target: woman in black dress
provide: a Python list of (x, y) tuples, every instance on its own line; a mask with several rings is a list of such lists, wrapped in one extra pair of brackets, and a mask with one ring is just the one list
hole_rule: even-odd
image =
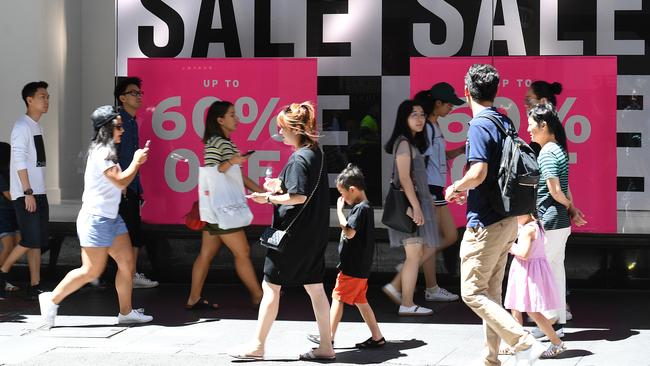
[(328, 241), (329, 213), (327, 168), (322, 167), (324, 157), (317, 142), (317, 134), (314, 108), (308, 101), (300, 104), (294, 103), (279, 113), (277, 120), (284, 143), (294, 147), (295, 151), (291, 156), (277, 179), (267, 179), (264, 188), (269, 192), (263, 193), (254, 193), (250, 196), (256, 203), (274, 205), (273, 228), (285, 230), (294, 217), (298, 214), (312, 192), (313, 196), (289, 231), (291, 236), (283, 253), (272, 250), (267, 250), (264, 267), (263, 296), (259, 311), (255, 338), (243, 351), (231, 356), (247, 359), (263, 359), (265, 341), (278, 312), (281, 286), (303, 286), (310, 296), (315, 316), (318, 324), (321, 342), (319, 347), (301, 355), (299, 359), (335, 359), (335, 353), (331, 343), (329, 324), (329, 302), (322, 284), (325, 267), (324, 254)]

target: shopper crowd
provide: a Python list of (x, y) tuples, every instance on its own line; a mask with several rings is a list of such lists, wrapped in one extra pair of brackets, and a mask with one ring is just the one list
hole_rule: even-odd
[[(525, 179), (537, 179), (528, 193), (533, 204), (522, 212), (515, 212), (493, 195), (503, 175), (503, 153), (516, 136), (512, 121), (494, 106), (500, 75), (492, 65), (479, 64), (471, 66), (464, 78), (463, 101), (449, 83), (440, 82), (398, 105), (393, 131), (383, 149), (392, 159), (390, 190), (385, 202), (404, 209), (383, 212), (382, 222), (387, 226), (390, 247), (405, 251), (405, 261), (396, 267), (396, 276), (381, 289), (397, 306), (399, 316), (431, 316), (435, 311), (414, 302), (420, 267), (425, 279), (424, 301), (456, 301), (460, 299), (483, 320), (485, 331), (485, 365), (499, 365), (499, 354), (514, 354), (519, 364), (532, 364), (539, 358), (552, 358), (566, 350), (563, 326), (572, 316), (566, 301), (564, 254), (572, 223), (579, 226), (587, 222), (575, 204), (570, 190), (567, 139), (555, 107), (562, 85), (540, 81), (532, 83), (525, 97), (531, 146), (537, 153), (533, 174)], [(257, 327), (249, 342), (230, 352), (235, 359), (264, 359), (266, 341), (277, 315), (282, 286), (302, 286), (310, 297), (319, 333), (306, 335), (317, 347), (299, 356), (305, 360), (329, 360), (337, 358), (333, 347), (345, 304), (356, 306), (368, 326), (371, 337), (356, 344), (359, 349), (383, 347), (386, 342), (366, 296), (375, 250), (375, 220), (362, 170), (350, 163), (334, 180), (339, 194), (335, 214), (341, 230), (338, 273), (330, 302), (323, 286), (329, 223), (329, 180), (324, 151), (319, 144), (315, 107), (310, 102), (292, 103), (277, 114), (278, 135), (294, 151), (277, 177), (267, 176), (262, 185), (243, 174), (241, 167), (251, 155), (241, 153), (231, 137), (240, 123), (232, 103), (218, 100), (208, 108), (205, 121), (203, 166), (200, 173), (199, 208), (203, 222), (200, 251), (194, 263), (186, 309), (215, 311), (219, 306), (201, 293), (212, 261), (223, 244), (233, 253), (237, 274), (250, 293), (252, 303), (259, 308)], [(143, 100), (142, 81), (134, 76), (120, 80), (114, 91), (116, 106), (99, 106), (90, 117), (95, 132), (88, 148), (81, 209), (75, 222), (81, 248), (81, 266), (69, 272), (52, 291), (45, 291), (40, 279), (41, 250), (47, 246), (49, 213), (45, 180), (47, 162), (41, 120), (50, 105), (47, 82), (29, 82), (21, 92), (27, 111), (13, 126), (10, 143), (0, 143), (0, 240), (0, 300), (11, 301), (10, 293), (20, 289), (7, 281), (12, 266), (26, 255), (30, 276), (27, 297), (39, 302), (45, 328), (55, 326), (58, 308), (65, 298), (86, 284), (97, 284), (110, 256), (118, 264), (114, 282), (119, 304), (117, 322), (123, 324), (151, 322), (154, 318), (131, 305), (132, 289), (157, 287), (158, 283), (135, 269), (140, 248), (151, 250), (153, 243), (146, 243), (141, 231), (142, 184), (138, 172), (154, 147), (139, 140), (137, 114)], [(437, 254), (458, 242), (458, 232), (449, 209), (449, 203), (467, 205), (467, 220), (460, 246), (460, 295), (439, 287), (436, 275)], [(262, 244), (267, 247), (261, 284), (252, 263), (245, 228), (252, 222), (248, 204), (271, 205), (274, 221), (261, 237)], [(439, 119), (465, 103), (472, 110), (465, 147), (447, 150)], [(464, 153), (468, 162), (463, 176), (448, 185), (448, 161)], [(512, 257), (505, 296), (501, 294), (509, 253)], [(538, 326), (526, 331), (523, 313)], [(550, 339), (550, 346), (543, 346), (539, 338)], [(224, 209), (224, 197), (232, 199)]]

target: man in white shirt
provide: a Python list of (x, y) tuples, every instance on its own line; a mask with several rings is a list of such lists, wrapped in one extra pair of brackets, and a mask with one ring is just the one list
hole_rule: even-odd
[(49, 208), (46, 194), (45, 179), (46, 160), (42, 129), (38, 122), (43, 114), (47, 113), (49, 106), (48, 84), (43, 81), (26, 83), (22, 91), (22, 97), (27, 107), (27, 112), (16, 121), (12, 130), (11, 139), (10, 186), (11, 198), (13, 202), (22, 239), (9, 255), (0, 269), (0, 299), (4, 299), (4, 292), (7, 275), (14, 263), (27, 253), (30, 274), (30, 287), (28, 291), (28, 299), (36, 300), (40, 291), (40, 280), (41, 248), (46, 247), (48, 243), (48, 234)]

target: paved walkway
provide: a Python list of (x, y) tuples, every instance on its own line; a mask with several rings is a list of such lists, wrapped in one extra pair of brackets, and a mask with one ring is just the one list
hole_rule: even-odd
[[(0, 364), (39, 365), (225, 365), (240, 363), (227, 356), (228, 351), (249, 339), (255, 328), (256, 310), (247, 304), (247, 295), (239, 286), (211, 286), (206, 288), (205, 296), (221, 303), (218, 311), (189, 312), (182, 309), (188, 286), (164, 285), (157, 289), (135, 290), (134, 301), (135, 306), (146, 306), (147, 313), (154, 315), (154, 322), (147, 325), (124, 327), (116, 325), (117, 306), (113, 289), (85, 288), (65, 301), (60, 309), (56, 327), (48, 331), (38, 330), (37, 303), (24, 301), (18, 294), (0, 303)], [(370, 288), (369, 299), (380, 322), (381, 329), (389, 343), (383, 349), (362, 351), (352, 348), (354, 344), (367, 338), (370, 334), (355, 308), (347, 308), (336, 339), (337, 360), (329, 364), (436, 365), (480, 365), (482, 333), (478, 319), (461, 303), (434, 303), (436, 315), (424, 318), (399, 318), (394, 307), (377, 288)], [(566, 329), (565, 341), (570, 349), (560, 359), (539, 361), (538, 365), (650, 365), (650, 292), (579, 292), (571, 295), (570, 299), (576, 319)], [(289, 288), (283, 294), (278, 321), (274, 324), (267, 347), (267, 360), (256, 364), (314, 364), (296, 360), (313, 345), (304, 336), (317, 332), (308, 297), (301, 289)], [(513, 357), (503, 357), (503, 365), (514, 365)]]

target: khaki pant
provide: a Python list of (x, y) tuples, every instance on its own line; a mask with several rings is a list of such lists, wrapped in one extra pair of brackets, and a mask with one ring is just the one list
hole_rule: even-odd
[(525, 350), (533, 344), (534, 340), (502, 305), (502, 285), (508, 252), (517, 235), (517, 223), (515, 217), (510, 217), (483, 228), (467, 228), (463, 237), (460, 248), (461, 266), (461, 293), (463, 301), (483, 320), (487, 353), (485, 360), (485, 365), (500, 365), (498, 358), (498, 352), (501, 339), (517, 351)]

